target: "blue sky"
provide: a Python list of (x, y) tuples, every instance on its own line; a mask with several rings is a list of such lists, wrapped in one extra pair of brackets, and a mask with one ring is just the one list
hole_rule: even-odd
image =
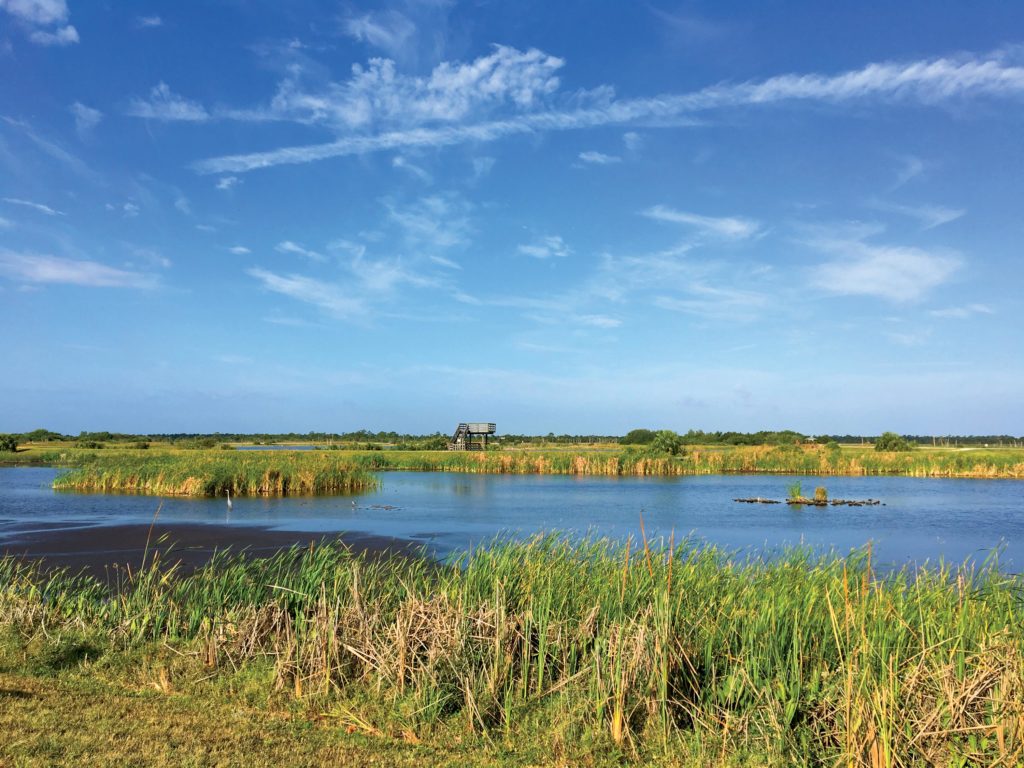
[(1013, 3), (684, 3), (302, 2), (120, 3), (53, 0), (0, 0), (0, 300), (6, 321), (0, 430), (244, 431), (385, 429), (446, 432), (462, 419), (492, 420), (507, 433), (622, 433), (634, 427), (739, 430), (791, 428), (811, 433), (1024, 433), (1021, 244), (1024, 240), (1024, 6)]

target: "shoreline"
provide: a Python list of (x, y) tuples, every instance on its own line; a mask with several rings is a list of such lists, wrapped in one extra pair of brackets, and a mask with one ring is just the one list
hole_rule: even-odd
[(228, 549), (235, 553), (244, 552), (250, 556), (267, 557), (295, 545), (306, 547), (339, 542), (358, 554), (365, 554), (372, 558), (404, 557), (409, 558), (423, 557), (423, 546), (413, 541), (363, 533), (330, 533), (291, 531), (261, 527), (187, 523), (158, 523), (152, 527), (148, 524), (123, 524), (104, 526), (76, 527), (72, 526), (36, 527), (27, 531), (11, 531), (0, 545), (0, 556), (11, 556), (27, 562), (40, 562), (45, 571), (66, 568), (73, 573), (83, 573), (101, 578), (124, 567), (136, 568), (141, 564), (149, 542), (147, 563), (158, 551), (163, 564), (179, 563), (179, 573), (190, 573), (202, 567), (218, 552)]

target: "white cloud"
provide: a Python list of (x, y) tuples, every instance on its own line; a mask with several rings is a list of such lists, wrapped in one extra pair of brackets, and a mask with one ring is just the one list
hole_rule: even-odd
[(67, 21), (69, 15), (66, 0), (0, 0), (0, 8), (18, 18), (31, 24), (42, 25), (59, 24)]
[(235, 255), (247, 255), (251, 253), (250, 249), (244, 246), (237, 245), (229, 248), (229, 252)]
[(290, 240), (286, 240), (279, 243), (275, 246), (275, 250), (281, 253), (298, 255), (309, 259), (313, 261), (326, 261), (325, 257), (316, 251), (310, 250)]
[(953, 209), (942, 206), (932, 205), (921, 205), (917, 206), (905, 205), (880, 201), (872, 201), (870, 205), (875, 209), (899, 214), (918, 220), (925, 231), (953, 221), (965, 215), (966, 211), (962, 209)]
[[(292, 80), (282, 84), (270, 111), (275, 118), (378, 129), (365, 135), (349, 136), (324, 144), (285, 147), (265, 152), (211, 158), (193, 164), (198, 173), (242, 172), (282, 164), (306, 163), (329, 158), (412, 147), (437, 147), (494, 141), (511, 135), (687, 118), (702, 111), (805, 102), (866, 102), (937, 104), (962, 97), (1019, 97), (1024, 91), (1024, 68), (1006, 63), (1000, 56), (944, 58), (901, 63), (873, 64), (837, 75), (786, 74), (758, 82), (714, 85), (694, 92), (628, 100), (609, 99), (571, 109), (533, 109), (559, 86), (556, 72), (564, 62), (534, 49), (524, 53), (512, 48), (498, 48), (493, 55), (465, 64), (442, 63), (428, 79), (398, 76), (391, 61), (374, 59), (366, 69), (356, 68), (351, 80), (316, 94), (305, 93)], [(521, 111), (495, 120), (479, 120), (480, 108), (511, 103)]]
[(137, 216), (140, 210), (138, 205), (130, 201), (123, 203), (122, 210), (125, 217), (132, 218)]
[(901, 164), (893, 189), (899, 188), (920, 175), (925, 171), (925, 164), (920, 158), (911, 155), (900, 158)]
[[(165, 269), (172, 267), (172, 261), (157, 250), (153, 248), (135, 248), (132, 252), (135, 257), (140, 260), (146, 265), (150, 267), (157, 267)], [(130, 264), (127, 266), (135, 266)]]
[(406, 171), (417, 178), (427, 183), (433, 182), (432, 175), (422, 168), (410, 162), (405, 158), (399, 155), (392, 158), (392, 166)]
[(914, 247), (875, 245), (858, 240), (849, 240), (820, 238), (809, 243), (813, 247), (836, 256), (834, 260), (819, 265), (812, 270), (811, 283), (813, 287), (835, 294), (873, 296), (896, 302), (909, 302), (919, 300), (932, 289), (945, 282), (962, 264), (957, 255), (948, 251), (929, 251)]
[(743, 239), (751, 237), (758, 233), (760, 229), (759, 221), (737, 217), (713, 217), (675, 210), (663, 205), (656, 205), (642, 212), (644, 216), (660, 221), (691, 226), (703, 232), (728, 239)]
[(18, 253), (0, 248), (0, 273), (18, 281), (33, 284), (68, 284), (93, 287), (153, 288), (157, 282), (153, 276), (115, 268), (94, 261), (69, 259), (47, 255), (27, 253)]
[(988, 305), (977, 303), (961, 306), (929, 311), (929, 314), (935, 317), (950, 319), (966, 319), (981, 314), (989, 315), (994, 314), (994, 310)]
[(719, 288), (699, 282), (692, 282), (687, 287), (687, 297), (660, 296), (655, 298), (654, 304), (662, 309), (693, 314), (708, 318), (738, 320), (753, 320), (769, 303), (769, 297), (761, 292), (731, 288)]
[(7, 203), (27, 207), (50, 216), (65, 215), (64, 213), (58, 210), (54, 209), (47, 205), (26, 200), (21, 199), (4, 197), (2, 200)]
[(338, 286), (305, 276), (297, 275), (279, 275), (260, 268), (252, 268), (246, 272), (260, 281), (265, 289), (317, 306), (340, 318), (352, 318), (366, 314), (367, 310), (365, 303), (361, 298), (348, 295), (341, 291)]
[(183, 214), (187, 215), (191, 215), (192, 211), (188, 198), (183, 195), (178, 195), (174, 203), (174, 207)]
[(201, 122), (210, 119), (210, 115), (204, 107), (197, 103), (190, 101), (172, 92), (166, 83), (162, 82), (152, 88), (148, 100), (136, 98), (130, 102), (126, 112), (128, 116), (166, 121), (184, 121)]
[(53, 32), (42, 30), (36, 30), (30, 33), (29, 38), (31, 41), (43, 46), (64, 46), (79, 42), (79, 36), (75, 27), (70, 25), (58, 28)]
[(463, 245), (468, 241), (469, 221), (466, 213), (469, 207), (461, 198), (450, 195), (432, 195), (421, 198), (412, 204), (400, 206), (390, 201), (383, 202), (388, 210), (389, 218), (403, 230), (406, 242), (412, 247), (423, 248), (446, 249)]
[(0, 217), (0, 228), (10, 228), (14, 226), (12, 222), (6, 218)]
[(884, 335), (891, 341), (902, 346), (911, 347), (920, 346), (926, 343), (931, 335), (931, 331), (927, 329), (926, 330), (902, 332), (885, 332)]
[(218, 190), (227, 191), (231, 189), (242, 182), (237, 176), (224, 176), (217, 180), (216, 187)]
[(495, 165), (496, 158), (488, 156), (474, 157), (472, 161), (474, 179), (479, 179), (489, 174)]
[(620, 327), (623, 323), (620, 319), (611, 317), (606, 315), (592, 314), (584, 314), (576, 317), (575, 320), (580, 324), (604, 329), (608, 329)]
[(621, 162), (622, 158), (617, 156), (613, 156), (596, 151), (584, 151), (579, 153), (578, 157), (580, 161), (588, 164), (607, 165)]
[(136, 24), (141, 28), (155, 28), (163, 25), (163, 21), (161, 17), (157, 15), (147, 16), (137, 17)]
[(563, 64), (562, 60), (532, 48), (525, 52), (506, 46), (496, 46), (492, 53), (469, 62), (442, 62), (426, 78), (400, 74), (391, 59), (371, 59), (365, 66), (353, 65), (351, 79), (340, 83), (331, 83), (314, 91), (307, 90), (300, 81), (301, 70), (281, 83), (267, 110), (226, 112), (222, 116), (249, 119), (291, 120), (302, 123), (326, 124), (338, 128), (406, 128), (427, 123), (453, 123), (487, 110), (510, 106), (522, 110), (534, 106), (540, 98), (555, 91), (560, 83), (555, 73)]
[(629, 131), (623, 134), (623, 142), (628, 151), (634, 152), (639, 151), (643, 145), (643, 139), (640, 134), (634, 131)]
[(338, 239), (328, 243), (327, 248), (333, 251), (342, 251), (357, 259), (362, 258), (365, 254), (367, 249), (364, 245), (350, 241), (346, 239)]
[(539, 259), (562, 258), (572, 255), (572, 251), (561, 237), (557, 235), (550, 235), (538, 238), (532, 244), (520, 244), (517, 249), (519, 253)]
[[(68, 24), (69, 12), (65, 0), (0, 0), (0, 8), (18, 19), (29, 27), (29, 39), (37, 44), (46, 45), (65, 45), (78, 42), (79, 38), (76, 28)], [(47, 31), (44, 27), (54, 27), (54, 31)]]
[(369, 13), (362, 16), (348, 19), (344, 22), (344, 29), (347, 34), (360, 41), (384, 50), (393, 57), (401, 55), (405, 47), (416, 32), (416, 25), (402, 13), (392, 10), (377, 13)]
[(75, 121), (76, 130), (80, 137), (85, 137), (89, 135), (96, 126), (102, 120), (103, 114), (100, 110), (95, 109), (76, 101), (70, 108)]

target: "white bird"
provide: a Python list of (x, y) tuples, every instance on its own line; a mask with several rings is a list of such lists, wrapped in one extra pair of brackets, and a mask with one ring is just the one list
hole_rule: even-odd
[(226, 489), (227, 499), (227, 507), (228, 511), (231, 511), (233, 506), (232, 501), (230, 495), (230, 489)]

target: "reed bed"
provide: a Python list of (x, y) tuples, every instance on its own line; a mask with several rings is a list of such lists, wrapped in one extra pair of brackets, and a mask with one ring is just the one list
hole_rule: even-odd
[(362, 491), (377, 487), (380, 483), (370, 472), (323, 453), (310, 454), (288, 453), (271, 455), (257, 452), (190, 451), (141, 455), (137, 451), (84, 456), (76, 462), (76, 468), (57, 477), (53, 484), (54, 489), (93, 492), (131, 492), (148, 494), (197, 496), (236, 495), (336, 494)]
[(527, 474), (560, 474), (622, 476), (677, 476), (732, 473), (761, 473), (853, 476), (870, 475), (895, 475), (925, 477), (995, 478), (1024, 478), (1024, 453), (1012, 449), (983, 451), (925, 450), (914, 452), (877, 452), (870, 448), (833, 450), (817, 445), (800, 446), (765, 446), (718, 448), (695, 448), (678, 457), (637, 450), (626, 450), (619, 453), (596, 452), (535, 451), (444, 452), (410, 451), (365, 452), (347, 454), (354, 465), (376, 471), (397, 470)]
[(565, 540), (548, 535), (525, 543), (499, 542), (446, 565), (406, 559), (366, 559), (338, 546), (288, 550), (264, 560), (222, 554), (201, 571), (183, 577), (154, 557), (144, 567), (108, 584), (62, 572), (49, 575), (12, 558), (0, 559), (0, 624), (27, 637), (91, 638), (94, 656), (159, 642), (203, 661), (200, 674), (234, 676), (252, 665), (270, 664), (267, 685), (366, 734), (431, 740), (472, 739), (507, 745), (542, 744), (551, 756), (611, 752), (644, 764), (686, 756), (696, 763), (871, 766), (1020, 765), (1024, 760), (1024, 654), (1022, 581), (990, 567), (974, 570), (943, 567), (875, 575), (868, 550), (835, 559), (796, 549), (778, 560), (740, 559), (714, 548)]
[(262, 495), (347, 493), (369, 489), (377, 486), (374, 471), (429, 471), (520, 474), (562, 474), (608, 476), (679, 476), (734, 473), (762, 473), (847, 476), (870, 475), (965, 478), (1024, 478), (1024, 453), (1010, 449), (983, 451), (927, 450), (899, 453), (877, 452), (871, 449), (834, 449), (813, 445), (716, 448), (695, 448), (678, 457), (630, 449), (621, 452), (513, 451), (462, 452), (436, 451), (298, 451), (148, 450), (67, 451), (51, 455), (53, 464), (75, 468), (55, 480), (54, 488), (95, 492), (135, 492), (164, 495)]

